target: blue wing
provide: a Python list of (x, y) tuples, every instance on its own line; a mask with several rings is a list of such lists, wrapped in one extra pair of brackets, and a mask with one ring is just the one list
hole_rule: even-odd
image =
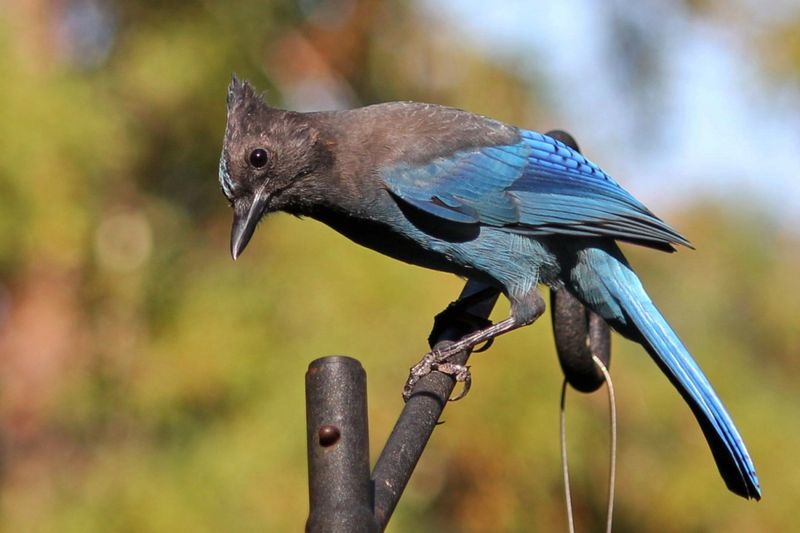
[(400, 164), (384, 170), (383, 177), (385, 184), (395, 197), (433, 215), (452, 222), (498, 226), (514, 232), (534, 235), (561, 234), (589, 236), (605, 236), (672, 251), (672, 244), (690, 245), (688, 241), (656, 216), (593, 163), (559, 141), (535, 132), (520, 130), (520, 140), (516, 144), (491, 146), (461, 151), (436, 159), (425, 165)]

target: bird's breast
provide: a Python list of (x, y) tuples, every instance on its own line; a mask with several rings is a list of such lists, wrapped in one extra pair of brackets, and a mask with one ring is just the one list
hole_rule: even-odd
[(356, 243), (385, 255), (404, 262), (431, 269), (448, 272), (467, 277), (484, 278), (482, 274), (458, 259), (456, 254), (450, 253), (446, 242), (427, 235), (416, 229), (379, 216), (357, 216), (333, 212), (313, 213), (313, 218), (317, 219)]

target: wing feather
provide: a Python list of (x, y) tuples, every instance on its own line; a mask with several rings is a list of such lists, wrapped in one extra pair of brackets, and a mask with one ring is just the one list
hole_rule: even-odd
[(385, 184), (395, 197), (440, 218), (466, 224), (480, 224), (504, 228), (510, 232), (537, 235), (557, 234), (587, 236), (605, 236), (671, 251), (673, 243), (691, 246), (685, 238), (656, 216), (596, 165), (559, 141), (535, 132), (521, 130), (518, 143), (463, 150), (438, 158), (424, 165), (401, 164), (387, 169), (382, 173)]

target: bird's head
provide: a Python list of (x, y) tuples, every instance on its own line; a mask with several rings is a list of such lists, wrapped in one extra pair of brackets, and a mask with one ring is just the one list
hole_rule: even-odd
[(304, 204), (313, 201), (313, 181), (332, 165), (331, 150), (321, 139), (318, 129), (313, 126), (310, 115), (276, 109), (268, 106), (248, 82), (239, 80), (234, 76), (228, 90), (227, 101), (227, 122), (219, 168), (219, 178), (222, 191), (233, 209), (234, 217), (231, 233), (231, 253), (234, 259), (242, 253), (252, 236), (259, 221), (269, 212), (281, 210), (300, 213)]

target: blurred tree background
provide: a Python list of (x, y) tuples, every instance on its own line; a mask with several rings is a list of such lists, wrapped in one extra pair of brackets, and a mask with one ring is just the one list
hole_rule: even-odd
[[(248, 0), (232, 3), (207, 0), (5, 0), (0, 20), (0, 529), (7, 531), (297, 531), (307, 514), (303, 375), (310, 360), (325, 354), (359, 356), (369, 373), (372, 450), (377, 455), (401, 407), (400, 391), (409, 366), (424, 352), (432, 316), (457, 294), (463, 282), (451, 276), (411, 268), (355, 246), (321, 225), (277, 215), (262, 226), (244, 257), (234, 265), (228, 254), (230, 213), (218, 189), (217, 164), (225, 118), (225, 89), (233, 71), (257, 84), (273, 104), (304, 110), (410, 99), (453, 105), (542, 131), (561, 126), (575, 134), (587, 154), (691, 239), (698, 250), (669, 255), (626, 247), (652, 295), (696, 356), (735, 418), (757, 465), (764, 491), (762, 503), (745, 502), (726, 491), (691, 412), (639, 347), (616, 341), (612, 368), (619, 396), (620, 434), (616, 531), (788, 531), (795, 528), (800, 473), (792, 458), (800, 446), (800, 328), (798, 207), (795, 178), (800, 100), (800, 9), (794, 3), (703, 0), (631, 2), (565, 2), (559, 13), (536, 2), (458, 2), (353, 0)], [(558, 453), (558, 399), (560, 376), (547, 320), (499, 340), (491, 351), (472, 358), (475, 385), (469, 398), (448, 408), (393, 519), (390, 531), (550, 531), (566, 529)], [(569, 397), (571, 462), (579, 530), (599, 530), (605, 508), (607, 433), (605, 395), (573, 396)], [(701, 101), (674, 99), (676, 94), (703, 96), (681, 77), (686, 71), (716, 74), (715, 65), (741, 57), (727, 48), (746, 51), (745, 80)], [(753, 123), (725, 123), (735, 113), (708, 107), (758, 93)], [(741, 156), (750, 144), (780, 147), (784, 160), (767, 153), (749, 167)], [(700, 145), (680, 119), (710, 120)], [(661, 157), (678, 141), (697, 147), (700, 152)], [(587, 25), (586, 41), (575, 37), (573, 18)], [(543, 19), (558, 42), (540, 40)], [(710, 182), (722, 194), (711, 194), (699, 184)]]

